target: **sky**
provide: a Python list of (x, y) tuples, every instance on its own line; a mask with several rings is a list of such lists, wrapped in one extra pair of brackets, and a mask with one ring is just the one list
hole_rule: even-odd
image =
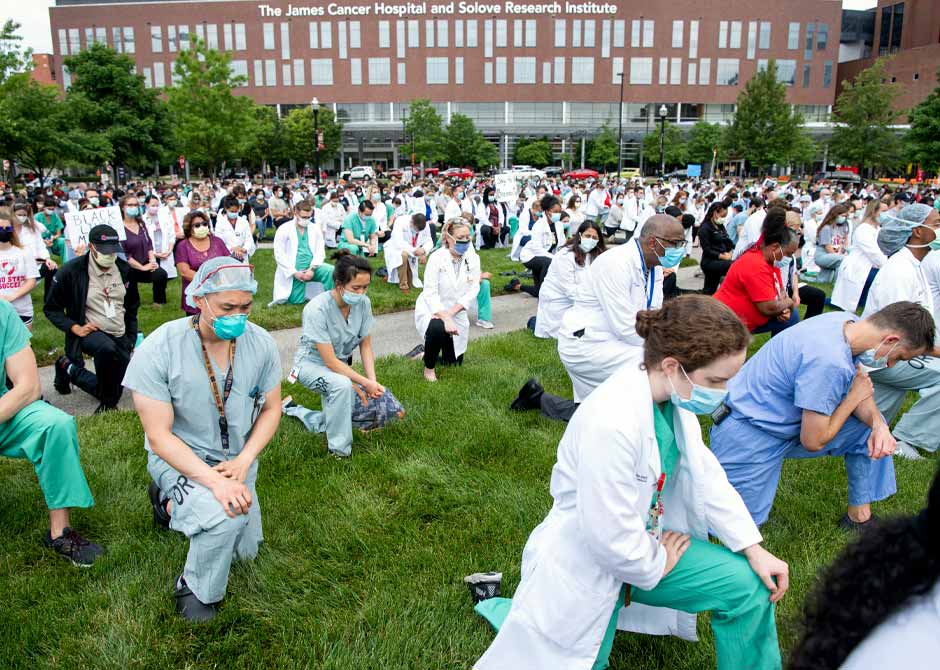
[[(22, 26), (19, 33), (24, 37), (24, 45), (31, 48), (37, 53), (51, 53), (53, 50), (48, 8), (54, 4), (54, 0), (0, 0), (0, 16), (4, 19), (11, 18)], [(875, 0), (843, 0), (843, 7), (847, 9), (863, 9), (873, 7), (877, 4)]]

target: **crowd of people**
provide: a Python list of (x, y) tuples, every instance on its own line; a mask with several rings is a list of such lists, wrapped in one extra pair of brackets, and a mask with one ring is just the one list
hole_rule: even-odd
[[(440, 367), (464, 364), (471, 324), (491, 329), (490, 279), (478, 250), (501, 248), (520, 268), (506, 288), (536, 297), (529, 323), (535, 337), (553, 339), (573, 389), (573, 399), (547, 394), (536, 379), (526, 382), (509, 408), (568, 422), (551, 476), (553, 507), (526, 543), (515, 597), (481, 599), (476, 608), (499, 632), (475, 668), (605, 668), (617, 629), (696, 640), (695, 613), (710, 611), (719, 668), (780, 668), (774, 607), (789, 589), (789, 565), (763, 548), (760, 528), (771, 516), (785, 458), (843, 457), (848, 480), (847, 508), (837, 525), (863, 538), (846, 551), (872, 557), (876, 538), (900, 536), (922, 560), (897, 571), (896, 593), (845, 642), (830, 639), (840, 630), (825, 594), (845, 592), (848, 577), (836, 570), (807, 607), (808, 627), (793, 658), (794, 667), (814, 667), (814, 653), (827, 659), (823, 667), (865, 667), (864, 654), (886, 654), (883, 628), (905, 609), (925, 628), (939, 623), (938, 482), (918, 519), (879, 523), (870, 507), (897, 492), (894, 456), (918, 460), (940, 447), (940, 362), (935, 319), (940, 302), (940, 190), (927, 186), (693, 179), (682, 183), (603, 178), (584, 183), (559, 178), (517, 183), (517, 197), (498, 200), (493, 178), (431, 178), (413, 182), (204, 182), (4, 192), (0, 215), (0, 377), (0, 454), (33, 462), (51, 515), (46, 545), (78, 565), (91, 566), (105, 550), (71, 528), (70, 510), (93, 505), (72, 418), (44, 401), (29, 336), (35, 295), (42, 293), (43, 315), (65, 335), (65, 354), (56, 361), (54, 391), (66, 395), (75, 386), (99, 400), (98, 412), (113, 411), (127, 388), (144, 429), (153, 521), (190, 539), (187, 560), (174, 586), (177, 613), (193, 622), (213, 619), (225, 594), (231, 562), (254, 557), (263, 538), (257, 482), (258, 458), (287, 414), (326, 438), (328, 452), (339, 459), (353, 455), (353, 430), (374, 430), (405, 418), (406, 406), (377, 379), (369, 289), (376, 280), (419, 291), (413, 315), (425, 380), (436, 383)], [(250, 320), (259, 287), (251, 261), (272, 231), (275, 266), (270, 304), (303, 304), (302, 331), (287, 378), (322, 396), (322, 410), (311, 410), (281, 396), (282, 370), (274, 338)], [(181, 281), (182, 313), (142, 338), (137, 325), (141, 283), (151, 283), (155, 309), (166, 309), (168, 282)], [(117, 206), (121, 225), (98, 224), (85, 231), (69, 213)], [(680, 289), (677, 269), (699, 247), (702, 291)], [(892, 426), (909, 391), (919, 391), (919, 400)], [(770, 340), (747, 358), (752, 334), (770, 333)], [(924, 647), (937, 642), (920, 629), (911, 638)], [(697, 417), (712, 417), (708, 447)], [(831, 300), (817, 285), (833, 282)]]

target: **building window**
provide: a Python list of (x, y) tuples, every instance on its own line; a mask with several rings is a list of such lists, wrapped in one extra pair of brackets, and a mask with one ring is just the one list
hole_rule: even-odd
[(95, 32), (95, 41), (103, 45), (107, 46), (107, 33), (106, 28), (102, 27), (96, 27)]
[(602, 37), (601, 41), (602, 55), (601, 53), (602, 58), (610, 58), (611, 24), (611, 20), (604, 20), (602, 23)]
[(572, 69), (571, 84), (594, 84), (594, 57), (574, 57), (572, 60)]
[(757, 30), (758, 22), (752, 20), (748, 25), (748, 32), (747, 55), (747, 59), (754, 59), (756, 55), (757, 37)]
[(684, 20), (674, 20), (672, 23), (672, 48), (682, 48), (683, 44)]
[(542, 65), (542, 84), (552, 84), (551, 62), (546, 60)]
[(445, 20), (437, 20), (437, 46), (440, 48), (447, 48), (449, 40), (448, 32), (448, 22)]
[(69, 53), (73, 54), (77, 54), (81, 51), (80, 38), (80, 31), (76, 28), (71, 28), (68, 30), (69, 46)]
[[(121, 27), (112, 27), (112, 42), (114, 50), (118, 53), (122, 52)], [(64, 29), (58, 29), (59, 45), (59, 51), (60, 55), (67, 55), (67, 52), (63, 49), (67, 49), (67, 44)]]
[(269, 87), (277, 86), (276, 71), (276, 61), (272, 59), (265, 60), (265, 85)]
[(426, 59), (426, 83), (429, 85), (448, 84), (448, 58), (444, 57), (430, 57)]
[[(777, 74), (777, 81), (788, 86), (793, 86), (795, 82), (797, 64), (795, 60), (784, 60), (776, 60)], [(768, 61), (762, 58), (758, 64), (758, 71), (765, 71), (768, 65)]]
[(652, 48), (654, 45), (654, 30), (655, 24), (654, 20), (643, 20), (643, 48)]
[(464, 82), (464, 57), (455, 57), (455, 84), (462, 85)]
[(305, 84), (304, 59), (293, 59), (293, 74), (294, 86), (304, 86)]
[(286, 60), (290, 59), (290, 47), (289, 22), (281, 22), (280, 27), (281, 51), (281, 55), (282, 59)]
[(533, 84), (537, 83), (536, 78), (536, 57), (515, 57), (513, 60), (513, 84)]
[(419, 22), (416, 20), (408, 20), (408, 48), (419, 48)]
[(690, 21), (689, 42), (689, 58), (694, 59), (698, 57), (697, 54), (700, 22), (697, 20)]
[(320, 24), (320, 47), (323, 49), (332, 49), (332, 31), (331, 22), (326, 21), (321, 23)]
[(203, 24), (196, 24), (195, 29), (196, 36), (200, 41), (205, 42), (205, 33)]
[(478, 20), (468, 20), (466, 23), (466, 48), (478, 48)]
[(670, 85), (681, 85), (682, 58), (671, 58), (671, 62), (670, 66), (671, 70), (670, 77)]
[(615, 85), (620, 85), (622, 76), (625, 76), (624, 69), (624, 59), (621, 57), (614, 57), (612, 60), (612, 74), (611, 83)]
[(723, 49), (727, 48), (728, 44), (728, 21), (721, 21), (719, 25), (719, 35), (718, 48)]
[(155, 62), (153, 65), (153, 82), (155, 88), (164, 88), (166, 85), (164, 63), (160, 62)]
[(390, 48), (390, 21), (379, 21), (378, 27), (379, 29), (379, 48)]
[(406, 42), (406, 25), (404, 21), (398, 20), (396, 23), (396, 49), (397, 57), (401, 59), (405, 58)]
[(557, 48), (566, 48), (566, 19), (554, 19), (554, 46)]
[(234, 47), (233, 42), (233, 25), (228, 23), (223, 24), (223, 29), (224, 51), (233, 51)]
[(177, 45), (176, 36), (176, 27), (173, 25), (169, 25), (167, 28), (167, 48), (168, 52), (172, 53), (176, 52)]
[(740, 21), (732, 21), (730, 24), (729, 48), (734, 49), (740, 49), (742, 41), (743, 23)]
[(661, 57), (659, 60), (658, 81), (659, 85), (665, 85), (668, 83), (668, 79), (669, 59), (665, 57)]
[(292, 86), (291, 71), (291, 63), (287, 62), (282, 64), (282, 86)]
[(163, 51), (162, 38), (162, 26), (151, 26), (151, 51), (154, 53), (160, 53)]
[(432, 48), (435, 46), (434, 33), (434, 20), (425, 20), (425, 48)]
[(513, 48), (522, 48), (524, 41), (524, 22), (520, 19), (513, 20)]
[(596, 27), (596, 22), (593, 20), (585, 20), (583, 24), (584, 29), (583, 36), (583, 47), (588, 48), (595, 48), (596, 42), (596, 37), (595, 33)]
[[(69, 55), (69, 51), (66, 31), (63, 29), (58, 29), (57, 33), (58, 37), (59, 55), (64, 56)], [(120, 28), (115, 28), (114, 30), (117, 36), (115, 39), (116, 50), (120, 51), (117, 47), (119, 40)]]
[(309, 45), (311, 49), (319, 49), (319, 31), (318, 24), (312, 20), (309, 24)]
[(710, 85), (711, 59), (709, 58), (701, 58), (699, 64), (699, 85), (707, 86)]
[(206, 29), (206, 37), (207, 47), (211, 49), (217, 50), (219, 45), (218, 36), (218, 28), (217, 24), (207, 24)]
[(464, 48), (464, 24), (463, 20), (459, 20), (455, 20), (455, 31), (454, 44), (455, 48)]
[(491, 58), (493, 53), (493, 20), (488, 20), (484, 22), (484, 58)]
[(639, 48), (641, 43), (641, 38), (642, 24), (641, 20), (635, 20), (637, 19), (631, 21), (631, 48)]
[(799, 48), (800, 22), (790, 22), (788, 32), (788, 43), (787, 48), (790, 50), (798, 50)]
[(333, 74), (332, 59), (311, 59), (311, 85), (320, 86), (333, 86)]
[(814, 41), (814, 23), (807, 23), (804, 50), (804, 60), (812, 60)]
[(349, 49), (361, 49), (361, 21), (351, 21), (349, 24)]
[(397, 83), (400, 85), (406, 85), (406, 62), (397, 62)]
[(803, 88), (810, 88), (811, 70), (811, 64), (804, 64), (803, 69), (802, 84)]
[(687, 85), (697, 85), (697, 64), (694, 62), (689, 62), (688, 66), (687, 81)]
[(263, 50), (274, 50), (275, 44), (274, 23), (263, 23)]
[(613, 25), (613, 48), (624, 48), (625, 44), (625, 20), (614, 20)]
[[(135, 39), (133, 27), (123, 27), (124, 47), (124, 52), (130, 54), (135, 54)], [(187, 41), (187, 49), (188, 47), (188, 39)], [(182, 42), (181, 47), (182, 49)]]
[(351, 85), (362, 85), (362, 63), (360, 58), (352, 58), (350, 61), (350, 65)]
[(581, 48), (581, 27), (582, 21), (577, 19), (572, 21), (572, 39), (571, 46), (574, 48)]
[(347, 44), (347, 24), (344, 20), (337, 23), (338, 29), (337, 33), (338, 39), (338, 54), (340, 59), (345, 59), (348, 57)]
[(831, 85), (832, 81), (833, 61), (824, 61), (823, 83), (823, 87), (828, 89)]
[(248, 79), (248, 69), (246, 60), (234, 60), (230, 62), (230, 72), (233, 77), (243, 77), (242, 83), (238, 86), (243, 86), (247, 85)]
[(391, 72), (390, 68), (391, 64), (389, 58), (368, 58), (368, 77), (370, 85), (391, 85)]
[(758, 49), (767, 50), (771, 48), (771, 23), (763, 21), (760, 24), (759, 44)]
[(645, 57), (639, 58), (635, 57), (630, 59), (630, 64), (629, 83), (632, 85), (648, 85), (652, 84), (652, 79), (653, 59), (650, 57)]
[(817, 23), (817, 51), (825, 51), (828, 45), (828, 24), (822, 23)]
[(488, 85), (493, 84), (493, 63), (490, 61), (485, 61), (484, 66), (484, 83)]
[(495, 23), (495, 44), (496, 48), (506, 48), (508, 43), (508, 22), (505, 20), (497, 20)]
[(737, 86), (739, 82), (739, 68), (740, 66), (739, 59), (717, 59), (716, 84), (722, 86)]
[(536, 48), (537, 44), (537, 26), (535, 20), (525, 20), (526, 34), (525, 44), (526, 48)]
[(507, 84), (507, 67), (508, 59), (505, 57), (497, 57), (495, 60), (495, 84)]
[(254, 87), (264, 87), (263, 61), (259, 60), (253, 60), (254, 78)]
[(553, 65), (553, 84), (565, 84), (565, 57), (555, 57)]
[[(143, 70), (144, 83), (146, 88), (152, 88), (153, 86), (151, 68), (145, 67)], [(64, 74), (68, 77), (68, 70), (64, 70)]]

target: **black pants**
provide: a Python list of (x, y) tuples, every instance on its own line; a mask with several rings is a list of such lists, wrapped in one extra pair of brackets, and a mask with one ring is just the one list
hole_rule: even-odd
[(437, 233), (438, 225), (429, 220), (427, 222), (427, 226), (430, 232), (432, 239), (433, 244), (436, 248), (437, 244)]
[(168, 277), (166, 272), (161, 266), (155, 270), (149, 271), (142, 271), (131, 268), (129, 275), (130, 285), (128, 289), (130, 291), (138, 292), (138, 283), (148, 283), (153, 285), (153, 300), (155, 304), (166, 304), (167, 300), (166, 293), (166, 289), (168, 281)]
[(383, 244), (387, 242), (391, 237), (392, 233), (390, 229), (385, 231), (377, 234), (377, 239), (378, 243)]
[(529, 262), (524, 263), (525, 267), (532, 271), (533, 275), (534, 286), (522, 286), (521, 289), (534, 297), (538, 297), (540, 289), (546, 275), (552, 259), (544, 256), (535, 256)]
[(481, 228), (481, 235), (483, 243), (483, 248), (495, 248), (497, 242), (501, 242), (505, 245), (509, 230), (508, 226), (501, 229), (497, 228), (485, 223)]
[(46, 265), (44, 261), (37, 261), (39, 266), (39, 272), (43, 282), (44, 301), (48, 299), (49, 293), (52, 287), (52, 282), (57, 270), (50, 270)]
[(549, 419), (569, 422), (578, 406), (574, 401), (547, 393), (543, 393), (540, 399), (540, 411), (542, 415)]
[(98, 399), (101, 404), (110, 407), (115, 407), (120, 400), (123, 390), (122, 381), (130, 360), (130, 348), (126, 338), (117, 338), (101, 331), (96, 331), (81, 339), (81, 348), (83, 353), (91, 355), (94, 361), (96, 373), (85, 368), (82, 360), (70, 360), (74, 365), (71, 376), (71, 381), (82, 390)]
[(712, 295), (717, 291), (720, 281), (727, 273), (732, 263), (730, 260), (710, 260), (702, 260), (701, 266), (704, 276), (704, 281), (703, 294), (708, 295)]
[(825, 304), (826, 296), (823, 290), (810, 286), (802, 286), (798, 292), (801, 304), (805, 305), (806, 309), (803, 320), (820, 315), (823, 311)]
[(680, 293), (677, 284), (677, 273), (675, 272), (663, 278), (663, 296), (664, 300), (679, 297)]
[(429, 324), (425, 336), (425, 349), (423, 357), (425, 369), (434, 369), (438, 362), (447, 365), (460, 365), (463, 361), (463, 355), (455, 356), (453, 336), (446, 332), (443, 320), (439, 319), (432, 319)]

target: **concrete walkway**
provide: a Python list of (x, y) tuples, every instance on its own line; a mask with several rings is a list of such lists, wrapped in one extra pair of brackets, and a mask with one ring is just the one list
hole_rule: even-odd
[[(415, 328), (413, 310), (376, 316), (372, 332), (374, 349), (377, 358), (390, 355), (402, 355), (412, 350), (420, 341)], [(524, 328), (527, 321), (537, 312), (537, 301), (525, 293), (494, 297), (492, 301), (493, 322), (497, 328), (490, 331), (475, 327), (475, 319), (471, 318), (470, 340), (486, 336), (502, 334)], [(74, 416), (91, 414), (99, 404), (96, 400), (73, 385), (71, 394), (62, 396), (53, 389), (54, 366), (45, 366), (39, 370), (44, 397), (53, 405)], [(290, 368), (301, 333), (300, 327), (270, 332), (277, 344), (285, 377)], [(694, 277), (699, 267), (680, 268), (679, 275), (679, 286), (684, 289), (702, 289), (702, 279)], [(120, 404), (121, 409), (133, 410), (130, 394), (125, 392)], [(86, 365), (93, 370), (93, 362), (86, 359)]]

